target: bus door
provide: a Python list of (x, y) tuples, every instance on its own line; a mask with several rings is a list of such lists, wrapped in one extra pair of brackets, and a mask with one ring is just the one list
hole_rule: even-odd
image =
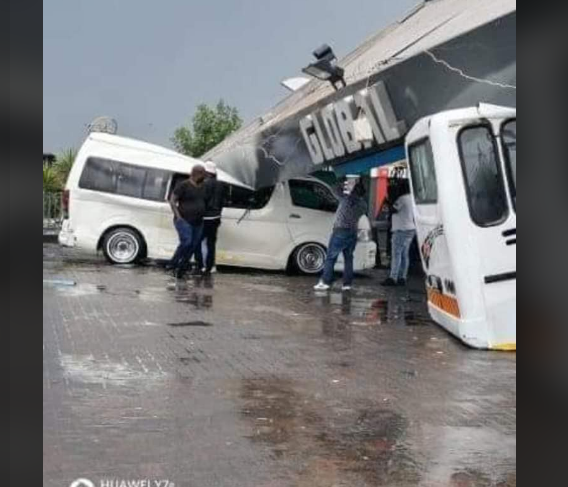
[(435, 307), (436, 320), (455, 335), (460, 336), (459, 321), (462, 317), (456, 291), (454, 270), (446, 234), (446, 228), (440, 204), (438, 183), (433, 148), (426, 127), (423, 134), (417, 134), (416, 141), (409, 141), (408, 151), (410, 171), (415, 207), (415, 219), (421, 256), (424, 270), (426, 274), (428, 298), (431, 307)]
[(472, 242), (478, 250), (488, 331), (489, 348), (512, 348), (516, 341), (516, 276), (517, 272), (516, 259), (517, 228), (516, 205), (516, 120), (500, 120), (489, 122), (480, 122), (460, 128), (457, 139), (470, 218), (473, 225)]

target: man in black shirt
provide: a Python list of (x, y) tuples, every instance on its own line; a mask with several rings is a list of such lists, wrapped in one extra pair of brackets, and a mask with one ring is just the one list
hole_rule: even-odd
[(193, 168), (191, 176), (176, 187), (170, 199), (170, 203), (174, 216), (174, 224), (179, 236), (180, 243), (174, 255), (170, 264), (177, 278), (182, 278), (188, 270), (191, 260), (201, 242), (203, 231), (203, 219), (205, 215), (207, 206), (207, 194), (205, 184), (206, 172), (203, 166), (198, 165)]
[[(207, 173), (208, 177), (204, 185), (206, 189), (207, 197), (207, 204), (206, 213), (204, 219), (204, 227), (202, 240), (202, 244), (198, 246), (196, 257), (197, 262), (199, 266), (203, 271), (206, 276), (215, 272), (216, 256), (216, 248), (219, 226), (220, 228), (225, 196), (225, 188), (223, 184), (217, 180), (217, 165), (210, 161), (205, 164), (205, 169)], [(203, 247), (206, 247), (206, 258), (204, 263), (203, 254)]]

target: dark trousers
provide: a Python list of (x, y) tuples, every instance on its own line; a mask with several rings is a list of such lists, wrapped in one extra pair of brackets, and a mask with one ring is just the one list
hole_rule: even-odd
[(174, 223), (175, 227), (178, 234), (180, 243), (171, 261), (170, 266), (177, 270), (178, 272), (183, 273), (188, 270), (193, 257), (196, 253), (201, 242), (203, 231), (203, 224), (193, 225), (182, 219), (175, 218)]
[(358, 232), (346, 229), (334, 229), (329, 245), (323, 277), (324, 284), (332, 285), (334, 274), (334, 269), (340, 255), (343, 253), (345, 262), (345, 266), (343, 280), (345, 285), (352, 285), (354, 277), (354, 255), (358, 241)]
[[(202, 269), (206, 269), (206, 271), (210, 271), (216, 266), (216, 251), (218, 236), (218, 232), (221, 225), (221, 219), (215, 220), (205, 220), (203, 230), (202, 241), (196, 252), (196, 259), (198, 266)], [(204, 260), (203, 253), (204, 247), (206, 251), (206, 255)]]

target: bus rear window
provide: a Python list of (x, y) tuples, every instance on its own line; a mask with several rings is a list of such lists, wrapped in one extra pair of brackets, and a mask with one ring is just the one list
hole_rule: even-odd
[(438, 189), (436, 177), (435, 164), (430, 140), (427, 139), (414, 145), (410, 149), (410, 167), (412, 178), (413, 187), (416, 204), (419, 205), (434, 204), (438, 202)]
[(459, 136), (460, 150), (471, 218), (478, 225), (484, 227), (496, 225), (503, 222), (508, 216), (508, 205), (504, 180), (501, 168), (499, 155), (495, 139), (491, 127), (485, 126), (477, 126), (463, 129)]

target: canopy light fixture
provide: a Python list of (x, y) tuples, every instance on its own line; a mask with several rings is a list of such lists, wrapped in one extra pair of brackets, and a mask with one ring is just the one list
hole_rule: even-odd
[(345, 79), (345, 70), (337, 65), (337, 58), (332, 48), (329, 45), (325, 44), (312, 53), (316, 59), (316, 62), (311, 64), (301, 71), (306, 74), (322, 81), (330, 82), (336, 90), (339, 90), (338, 84), (341, 83), (345, 87), (347, 86)]

